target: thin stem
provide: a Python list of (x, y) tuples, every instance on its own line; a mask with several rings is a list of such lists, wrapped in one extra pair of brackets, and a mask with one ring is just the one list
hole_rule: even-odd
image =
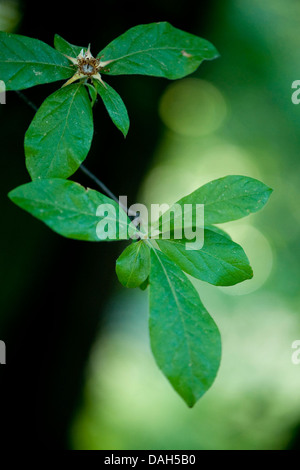
[(105, 184), (101, 181), (91, 172), (84, 166), (86, 165), (80, 164), (82, 165), (78, 168), (84, 173), (91, 179), (112, 199), (119, 204), (120, 207), (126, 212), (129, 217), (136, 217), (136, 212), (134, 212), (129, 209), (121, 203), (117, 197), (109, 190)]
[[(105, 184), (101, 181), (89, 170), (82, 164), (81, 164), (79, 168), (79, 169), (98, 185), (101, 189), (103, 191), (112, 199), (119, 204), (122, 209), (129, 215), (133, 215), (134, 214), (129, 214), (130, 210), (129, 212), (127, 209), (111, 191), (107, 188)], [(39, 108), (31, 101), (20, 91), (19, 90), (15, 90), (19, 97), (36, 112)]]
[(101, 181), (89, 170), (84, 166), (86, 165), (80, 164), (82, 165), (78, 168), (84, 173), (98, 185), (108, 196), (119, 204), (120, 204), (123, 209), (125, 210), (125, 209), (119, 202), (118, 198), (107, 188), (105, 184)]
[(36, 112), (38, 109), (38, 107), (27, 98), (26, 95), (24, 95), (21, 91), (17, 90), (15, 90), (15, 91), (22, 100), (27, 104)]

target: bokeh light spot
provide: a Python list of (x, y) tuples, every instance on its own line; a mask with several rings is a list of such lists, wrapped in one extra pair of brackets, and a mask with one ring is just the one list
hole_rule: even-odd
[(188, 136), (200, 136), (210, 134), (220, 127), (226, 117), (227, 109), (225, 101), (220, 91), (213, 85), (207, 81), (193, 78), (189, 78), (174, 83), (169, 86), (161, 99), (159, 109), (160, 115), (162, 120), (167, 127), (176, 133)]

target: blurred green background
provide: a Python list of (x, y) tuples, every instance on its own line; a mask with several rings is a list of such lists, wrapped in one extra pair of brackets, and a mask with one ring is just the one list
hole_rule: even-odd
[[(148, 306), (147, 291), (127, 290), (119, 286), (112, 270), (113, 260), (108, 257), (103, 265), (99, 255), (96, 262), (111, 277), (109, 294), (103, 303), (98, 331), (89, 343), (81, 380), (77, 385), (81, 392), (67, 420), (68, 447), (74, 449), (272, 449), (299, 448), (300, 402), (300, 366), (292, 363), (292, 342), (300, 337), (299, 247), (300, 227), (300, 157), (300, 106), (291, 104), (292, 82), (300, 78), (299, 44), (300, 40), (300, 4), (293, 0), (282, 1), (278, 0), (229, 0), (212, 2), (203, 13), (198, 9), (190, 31), (212, 41), (222, 55), (218, 60), (204, 64), (191, 77), (175, 82), (161, 82), (156, 79), (126, 78), (122, 95), (133, 115), (129, 142), (119, 144), (127, 156), (133, 148), (137, 153), (134, 168), (127, 164), (128, 176), (121, 188), (113, 187), (115, 193), (126, 194), (133, 185), (137, 191), (136, 201), (143, 203), (172, 203), (210, 180), (231, 174), (247, 175), (259, 179), (274, 189), (270, 201), (262, 212), (223, 226), (235, 241), (242, 244), (254, 269), (254, 278), (238, 286), (219, 288), (198, 281), (194, 282), (204, 304), (220, 328), (223, 344), (223, 358), (218, 376), (212, 387), (192, 410), (188, 409), (157, 368), (150, 351), (147, 327)], [(187, 5), (182, 2), (171, 4), (155, 2), (155, 20), (171, 20), (168, 15), (180, 18)], [(15, 3), (16, 15), (9, 19), (4, 2), (0, 2), (0, 29), (16, 29), (23, 10)], [(145, 119), (143, 131), (146, 140), (134, 148), (139, 119)], [(35, 234), (39, 223), (33, 223), (32, 234), (40, 247), (47, 230)], [(135, 170), (143, 159), (143, 144), (149, 153), (142, 174)], [(139, 23), (153, 21), (152, 16), (138, 17)], [(51, 235), (49, 243), (55, 246), (56, 235)], [(94, 298), (94, 316), (100, 315)], [(173, 25), (188, 29), (188, 22)], [(152, 126), (147, 110), (156, 119)], [(110, 39), (124, 31), (115, 32), (116, 26)], [(82, 298), (87, 295), (82, 284)], [(97, 175), (105, 181), (106, 174)], [(35, 272), (43, 269), (39, 264)]]

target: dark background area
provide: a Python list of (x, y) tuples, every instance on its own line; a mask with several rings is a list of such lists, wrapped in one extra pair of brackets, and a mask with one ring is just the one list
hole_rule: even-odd
[[(114, 262), (122, 248), (120, 244), (110, 243), (97, 244), (68, 240), (58, 236), (42, 224), (12, 204), (6, 196), (10, 190), (30, 180), (24, 164), (23, 142), (24, 134), (34, 113), (14, 92), (8, 92), (6, 109), (1, 109), (1, 213), (2, 219), (1, 242), (1, 291), (0, 337), (5, 341), (7, 349), (7, 365), (0, 368), (1, 412), (1, 448), (13, 447), (31, 449), (41, 448), (58, 449), (69, 449), (69, 426), (74, 413), (81, 401), (85, 370), (91, 346), (101, 325), (101, 311), (116, 281)], [(225, 8), (226, 1), (197, 2), (186, 0), (161, 0), (148, 2), (117, 1), (69, 4), (59, 1), (46, 2), (22, 1), (22, 19), (15, 32), (42, 40), (52, 45), (54, 34), (58, 33), (72, 43), (85, 46), (90, 42), (94, 55), (113, 39), (137, 24), (159, 21), (168, 21), (177, 27), (210, 39), (210, 23), (215, 7)], [(168, 82), (162, 79), (131, 76), (127, 77), (109, 77), (109, 83), (119, 92), (127, 106), (131, 122), (129, 134), (125, 140), (108, 118), (102, 103), (98, 102), (94, 109), (95, 133), (91, 151), (84, 164), (117, 195), (127, 194), (129, 203), (134, 203), (141, 179), (149, 167), (154, 149), (162, 131), (156, 105)], [(59, 82), (25, 90), (26, 96), (38, 105), (58, 87)], [(79, 171), (70, 178), (94, 189), (95, 185)], [(205, 77), (206, 63), (201, 70)]]

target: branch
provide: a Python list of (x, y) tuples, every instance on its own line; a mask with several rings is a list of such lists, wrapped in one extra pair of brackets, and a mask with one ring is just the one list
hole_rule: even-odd
[(108, 196), (119, 204), (125, 212), (127, 212), (127, 208), (126, 208), (120, 203), (118, 198), (107, 188), (105, 184), (101, 181), (89, 170), (82, 164), (80, 164), (82, 165), (78, 168), (84, 173), (98, 185)]
[(20, 98), (27, 104), (36, 112), (38, 109), (38, 107), (27, 98), (26, 95), (24, 95), (21, 91), (17, 90), (15, 90), (15, 91)]

